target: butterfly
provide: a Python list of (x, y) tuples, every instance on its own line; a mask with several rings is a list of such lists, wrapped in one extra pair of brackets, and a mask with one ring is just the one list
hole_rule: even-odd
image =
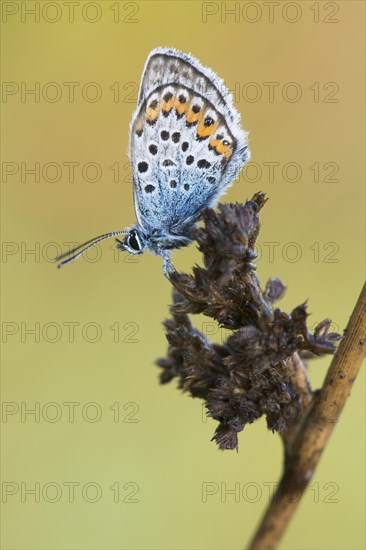
[(132, 168), (134, 201), (137, 223), (129, 229), (110, 232), (90, 240), (57, 258), (60, 267), (74, 261), (91, 247), (108, 238), (125, 235), (123, 240), (116, 238), (118, 249), (133, 254), (141, 254), (146, 250), (163, 257), (163, 273), (168, 276), (174, 269), (171, 259), (172, 251), (188, 245), (193, 241), (191, 231), (205, 209), (214, 207), (241, 169), (250, 159), (246, 133), (240, 125), (240, 116), (233, 104), (233, 99), (223, 81), (210, 69), (205, 67), (193, 56), (171, 48), (158, 48), (150, 51), (141, 78), (137, 107), (131, 121), (129, 154)]

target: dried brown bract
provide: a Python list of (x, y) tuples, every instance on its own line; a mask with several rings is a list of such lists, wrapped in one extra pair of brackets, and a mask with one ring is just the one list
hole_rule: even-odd
[[(269, 430), (283, 432), (290, 429), (290, 425), (298, 420), (310, 391), (310, 386), (305, 375), (306, 383), (297, 379), (294, 359), (303, 353), (311, 356), (333, 353), (340, 336), (329, 332), (330, 320), (326, 319), (317, 326), (313, 334), (309, 333), (306, 325), (307, 315), (305, 304), (298, 306), (289, 315), (272, 305), (285, 294), (285, 285), (277, 278), (269, 279), (263, 291), (256, 273), (255, 258), (255, 247), (260, 228), (259, 213), (266, 201), (264, 193), (258, 193), (245, 204), (219, 204), (218, 211), (206, 210), (203, 216), (204, 226), (194, 229), (194, 235), (203, 258), (204, 267), (194, 266), (193, 275), (174, 273), (169, 277), (175, 288), (171, 319), (165, 322), (169, 346), (167, 358), (158, 360), (158, 365), (163, 369), (160, 379), (163, 384), (177, 377), (179, 388), (205, 400), (208, 414), (220, 423), (213, 438), (222, 450), (238, 448), (238, 433), (246, 426), (265, 414)], [(193, 327), (187, 314), (201, 313), (216, 320), (219, 325), (233, 332), (223, 345), (212, 344), (203, 334)]]

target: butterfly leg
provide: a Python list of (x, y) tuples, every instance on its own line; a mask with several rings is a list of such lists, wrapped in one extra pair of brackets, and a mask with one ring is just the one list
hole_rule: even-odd
[(169, 275), (176, 272), (176, 271), (171, 260), (171, 252), (169, 251), (165, 251), (163, 255), (163, 261), (164, 259), (163, 266), (163, 272), (165, 276), (169, 279)]

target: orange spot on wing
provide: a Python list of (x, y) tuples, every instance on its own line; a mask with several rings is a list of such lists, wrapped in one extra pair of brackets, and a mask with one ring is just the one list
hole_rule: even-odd
[(143, 122), (142, 118), (140, 118), (136, 121), (135, 128), (135, 132), (140, 136), (142, 134), (143, 130)]
[(167, 113), (169, 113), (173, 107), (174, 106), (175, 98), (173, 95), (168, 101), (162, 100), (162, 110)]
[(182, 103), (179, 100), (179, 98), (176, 98), (175, 102), (175, 106), (174, 104), (176, 110), (179, 115), (183, 115), (186, 111), (188, 108), (188, 102)]
[(211, 139), (209, 143), (211, 147), (215, 150), (215, 152), (222, 155), (227, 159), (231, 157), (233, 151), (232, 148), (232, 143), (230, 143), (226, 145), (224, 145), (223, 140), (215, 139)]
[(152, 122), (156, 121), (157, 118), (159, 113), (159, 107), (157, 106), (158, 107), (154, 108), (149, 107), (146, 112), (146, 120), (150, 122)]
[(216, 139), (211, 139), (209, 143), (211, 147), (215, 149), (215, 151), (219, 153), (220, 151), (219, 152), (218, 148), (223, 145), (222, 142), (222, 140)]
[(196, 113), (190, 108), (187, 114), (186, 119), (187, 123), (192, 124), (192, 123), (196, 123), (202, 118), (203, 114), (202, 110), (201, 110), (197, 113)]
[(204, 123), (204, 118), (202, 118), (197, 128), (197, 134), (199, 138), (203, 138), (209, 136), (216, 131), (219, 125), (218, 122), (215, 123), (209, 126), (205, 126)]

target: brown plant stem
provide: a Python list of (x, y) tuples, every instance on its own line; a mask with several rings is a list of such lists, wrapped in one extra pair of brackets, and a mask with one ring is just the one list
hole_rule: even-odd
[(268, 550), (276, 548), (287, 527), (316, 468), (325, 447), (339, 418), (364, 358), (366, 347), (366, 284), (365, 284), (348, 323), (344, 337), (340, 343), (329, 368), (323, 386), (310, 405), (302, 423), (294, 438), (284, 439), (285, 453), (284, 472), (273, 499), (270, 504), (250, 545), (250, 550)]
[(307, 374), (306, 368), (298, 353), (295, 352), (288, 361), (291, 374), (291, 381), (293, 386), (298, 392), (301, 397), (299, 414), (295, 413), (293, 420), (289, 419), (288, 425), (281, 435), (285, 449), (286, 456), (290, 454), (290, 450), (302, 425), (301, 421), (297, 421), (299, 416), (304, 419), (311, 407), (314, 400), (314, 394), (311, 389), (310, 383)]

